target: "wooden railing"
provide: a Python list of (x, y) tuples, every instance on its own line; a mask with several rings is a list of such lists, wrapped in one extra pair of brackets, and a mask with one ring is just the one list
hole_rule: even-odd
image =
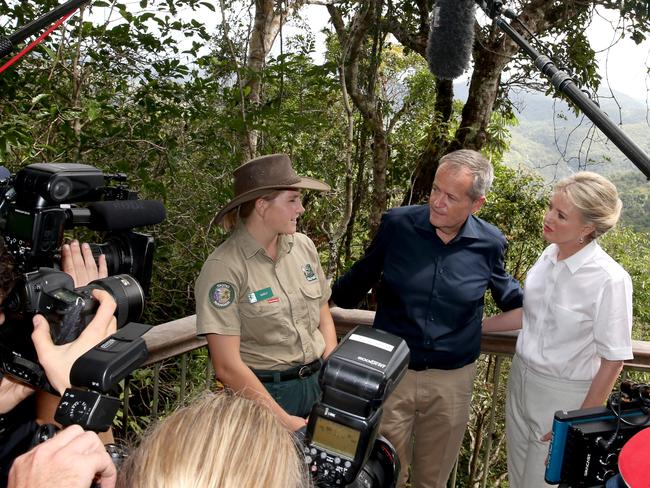
[[(196, 337), (195, 316), (193, 315), (156, 326), (144, 335), (150, 354), (147, 364), (151, 364), (168, 358), (182, 354), (206, 345), (205, 339)], [(333, 308), (332, 313), (338, 334), (343, 335), (356, 325), (372, 325), (374, 318), (374, 312), (354, 309)], [(483, 334), (481, 344), (481, 351), (485, 354), (501, 354), (510, 355), (514, 353), (517, 332)], [(650, 343), (642, 341), (633, 341), (634, 359), (626, 363), (626, 367), (638, 369), (650, 369)]]

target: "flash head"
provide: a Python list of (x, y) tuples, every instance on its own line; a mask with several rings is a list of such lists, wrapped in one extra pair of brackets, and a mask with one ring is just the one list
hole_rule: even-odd
[(15, 187), (18, 197), (18, 206), (38, 208), (49, 205), (71, 202), (90, 201), (98, 199), (101, 195), (101, 191), (105, 183), (105, 177), (101, 170), (89, 165), (73, 163), (35, 163), (23, 168), (16, 174)]

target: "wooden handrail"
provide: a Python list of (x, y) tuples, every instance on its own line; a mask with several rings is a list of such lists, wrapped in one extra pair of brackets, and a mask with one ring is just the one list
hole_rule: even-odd
[[(193, 315), (155, 326), (144, 335), (149, 351), (149, 357), (145, 364), (151, 364), (175, 356), (182, 354), (206, 345), (205, 339), (197, 337), (195, 325), (196, 316)], [(338, 335), (343, 335), (357, 325), (372, 325), (375, 312), (355, 309), (343, 309), (336, 307), (331, 309)], [(497, 333), (483, 334), (481, 342), (481, 351), (486, 354), (501, 354), (510, 355), (514, 353), (516, 340), (518, 333), (514, 331)], [(634, 359), (625, 363), (627, 367), (642, 369), (650, 369), (650, 342), (642, 341), (633, 341), (633, 347)]]

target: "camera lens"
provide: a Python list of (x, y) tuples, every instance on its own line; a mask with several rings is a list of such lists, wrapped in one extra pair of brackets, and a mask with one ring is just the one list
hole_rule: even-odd
[(136, 279), (130, 275), (126, 274), (119, 274), (91, 282), (88, 287), (95, 288), (100, 288), (109, 292), (113, 297), (117, 303), (116, 315), (117, 321), (117, 326), (121, 327), (129, 322), (138, 320), (143, 312), (144, 304), (144, 294), (142, 288)]
[(113, 275), (117, 273), (123, 273), (132, 271), (133, 265), (133, 261), (129, 251), (128, 244), (123, 242), (118, 238), (111, 238), (108, 242), (101, 244), (89, 244), (96, 262), (101, 254), (105, 255), (109, 275)]

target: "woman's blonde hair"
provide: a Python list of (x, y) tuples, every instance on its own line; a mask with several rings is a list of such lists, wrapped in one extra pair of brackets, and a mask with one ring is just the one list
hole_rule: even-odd
[(120, 470), (118, 487), (127, 488), (300, 488), (310, 485), (303, 459), (292, 434), (286, 430), (268, 408), (256, 402), (228, 392), (205, 394), (202, 398), (172, 414), (145, 436), (140, 445), (127, 459)]
[(587, 171), (581, 171), (559, 181), (554, 188), (554, 192), (562, 192), (568, 199), (580, 212), (585, 223), (594, 226), (595, 230), (591, 235), (592, 240), (599, 237), (615, 226), (619, 219), (622, 207), (622, 203), (618, 196), (617, 190), (614, 184), (606, 178), (596, 173)]
[(283, 190), (271, 190), (269, 193), (243, 203), (233, 209), (224, 216), (221, 224), (226, 231), (230, 231), (235, 228), (239, 220), (245, 222), (252, 212), (255, 207), (255, 202), (259, 199), (270, 201), (274, 200)]

